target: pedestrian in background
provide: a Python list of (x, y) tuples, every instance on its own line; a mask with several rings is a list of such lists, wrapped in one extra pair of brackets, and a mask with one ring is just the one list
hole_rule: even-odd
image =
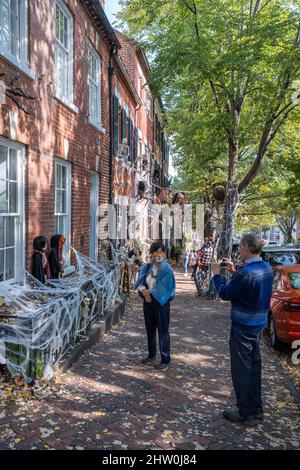
[(227, 259), (224, 262), (229, 272), (234, 275), (227, 286), (224, 280), (220, 275), (220, 265), (213, 265), (212, 270), (215, 275), (213, 279), (219, 295), (223, 300), (231, 301), (231, 316), (232, 324), (230, 338), (230, 351), (232, 380), (237, 401), (238, 411), (224, 411), (224, 417), (234, 423), (243, 423), (249, 426), (255, 426), (258, 420), (263, 419), (263, 404), (261, 394), (261, 358), (259, 344), (263, 331), (266, 325), (272, 293), (273, 273), (271, 266), (260, 257), (263, 244), (252, 234), (247, 234), (240, 240), (240, 255), (244, 264), (237, 271), (233, 262)]
[(190, 251), (186, 249), (185, 249), (182, 256), (182, 261), (184, 272), (184, 276), (186, 277), (188, 276), (188, 272), (190, 261)]
[(135, 287), (144, 301), (143, 306), (148, 343), (148, 357), (142, 360), (142, 364), (154, 364), (156, 356), (156, 339), (158, 330), (159, 343), (161, 358), (161, 362), (154, 367), (157, 369), (165, 369), (169, 364), (171, 359), (170, 354), (170, 336), (169, 332), (170, 316), (170, 302), (175, 298), (175, 280), (173, 270), (165, 258), (165, 254), (166, 250), (163, 244), (159, 242), (155, 242), (150, 246), (151, 261), (143, 265), (140, 271)]

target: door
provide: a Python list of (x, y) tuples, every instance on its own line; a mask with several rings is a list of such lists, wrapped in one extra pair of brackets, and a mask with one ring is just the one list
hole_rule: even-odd
[(97, 261), (98, 259), (98, 247), (97, 226), (98, 221), (97, 218), (97, 213), (99, 202), (99, 173), (91, 173), (90, 184), (90, 259)]

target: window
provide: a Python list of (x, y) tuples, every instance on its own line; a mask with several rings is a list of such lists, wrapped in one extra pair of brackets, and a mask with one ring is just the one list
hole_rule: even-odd
[(32, 76), (32, 73), (28, 67), (28, 5), (27, 0), (0, 0), (0, 53), (16, 66), (20, 68), (26, 73)]
[(55, 233), (64, 235), (66, 239), (66, 243), (64, 251), (64, 263), (67, 267), (70, 263), (70, 233), (71, 211), (71, 174), (70, 167), (67, 163), (56, 162), (55, 169)]
[(142, 97), (142, 92), (143, 82), (143, 78), (140, 76), (139, 75), (138, 82), (138, 94), (141, 99)]
[(56, 49), (55, 53), (56, 67), (56, 93), (57, 97), (67, 104), (71, 104), (73, 100), (73, 22), (72, 17), (65, 5), (61, 0), (58, 0), (56, 6)]
[(288, 274), (288, 277), (291, 284), (291, 286), (293, 289), (300, 290), (300, 272), (292, 272)]
[(94, 125), (99, 128), (101, 127), (101, 81), (100, 76), (101, 72), (100, 59), (97, 53), (90, 46), (89, 51), (89, 71), (88, 78), (89, 100), (89, 121)]
[(11, 280), (20, 280), (24, 270), (24, 245), (23, 236), (24, 232), (23, 215), (23, 168), (22, 163), (23, 149), (6, 143), (4, 140), (0, 139), (0, 282)]

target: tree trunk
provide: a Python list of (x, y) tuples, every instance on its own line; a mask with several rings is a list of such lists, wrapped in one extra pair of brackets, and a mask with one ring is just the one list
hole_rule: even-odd
[(297, 216), (293, 215), (289, 217), (282, 217), (278, 216), (276, 217), (276, 221), (277, 223), (284, 235), (284, 242), (285, 244), (292, 243), (293, 241), (293, 235), (294, 227), (296, 223), (296, 217)]
[(218, 259), (227, 258), (231, 257), (234, 226), (234, 221), (238, 205), (239, 197), (237, 187), (230, 182), (228, 182), (226, 190), (226, 196), (224, 212), (224, 217), (218, 250)]

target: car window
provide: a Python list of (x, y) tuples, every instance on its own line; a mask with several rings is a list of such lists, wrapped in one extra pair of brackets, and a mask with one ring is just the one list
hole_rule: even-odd
[(298, 273), (289, 273), (288, 275), (291, 285), (292, 288), (295, 289), (300, 290), (300, 272), (296, 272)]
[(262, 258), (269, 263), (274, 266), (279, 265), (288, 265), (299, 264), (300, 262), (300, 252), (298, 251), (289, 251), (291, 250), (283, 251), (268, 251), (266, 250), (262, 252)]

